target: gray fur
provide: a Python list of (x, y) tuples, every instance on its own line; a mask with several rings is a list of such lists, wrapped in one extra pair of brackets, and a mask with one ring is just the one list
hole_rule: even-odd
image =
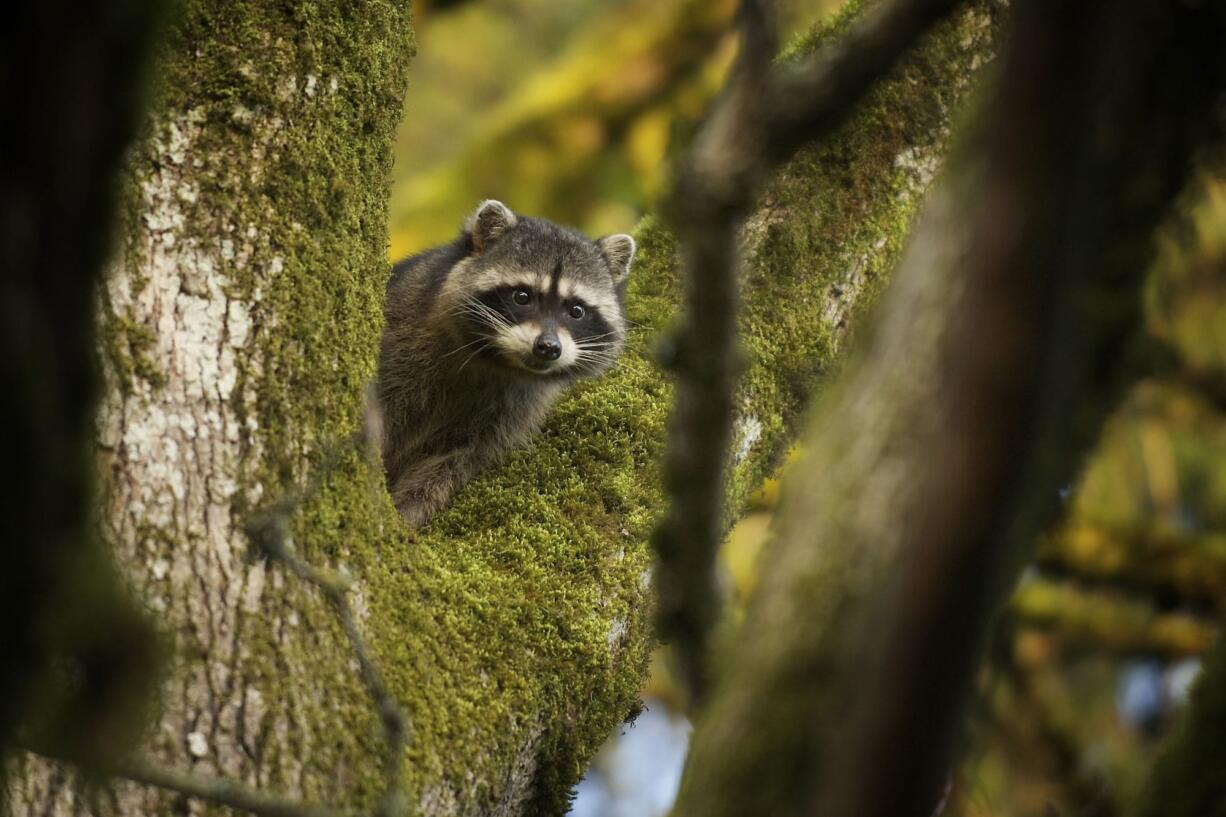
[[(445, 505), (463, 484), (532, 437), (559, 393), (575, 380), (600, 374), (612, 366), (625, 341), (624, 291), (635, 244), (629, 236), (610, 236), (596, 241), (546, 220), (516, 215), (498, 201), (483, 201), (467, 221), (458, 239), (396, 263), (388, 288), (378, 376), (378, 397), (383, 423), (382, 455), (392, 499), (410, 524), (419, 526)], [(550, 332), (562, 350), (547, 360), (537, 348)], [(515, 299), (518, 288), (531, 295), (531, 304), (520, 305)]]

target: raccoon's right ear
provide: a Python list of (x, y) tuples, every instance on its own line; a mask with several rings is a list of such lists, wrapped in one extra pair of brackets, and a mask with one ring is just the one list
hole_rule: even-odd
[(517, 218), (513, 212), (498, 200), (483, 200), (465, 223), (465, 230), (471, 233), (474, 250), (479, 254), (506, 231), (516, 226)]

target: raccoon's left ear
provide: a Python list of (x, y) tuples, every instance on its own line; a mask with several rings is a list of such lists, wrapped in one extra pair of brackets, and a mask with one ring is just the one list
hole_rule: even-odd
[(631, 236), (624, 234), (617, 234), (599, 238), (597, 243), (609, 264), (615, 283), (620, 284), (627, 278), (636, 248), (636, 244)]

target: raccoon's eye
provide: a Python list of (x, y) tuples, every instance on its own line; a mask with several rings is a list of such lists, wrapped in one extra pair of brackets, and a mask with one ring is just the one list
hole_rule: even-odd
[(574, 304), (569, 309), (569, 315), (576, 320), (583, 318), (585, 314), (584, 307), (578, 304)]
[(513, 301), (517, 304), (522, 306), (530, 303), (531, 297), (529, 292), (524, 289), (516, 289), (513, 294)]

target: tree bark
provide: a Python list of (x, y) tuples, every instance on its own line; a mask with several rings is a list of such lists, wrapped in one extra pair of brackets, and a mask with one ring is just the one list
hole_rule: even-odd
[[(373, 375), (384, 283), (389, 149), (411, 46), (406, 12), (393, 2), (317, 6), (191, 3), (162, 57), (164, 91), (130, 170), (124, 251), (113, 265), (102, 301), (108, 391), (100, 420), (105, 531), (139, 595), (175, 646), (147, 753), (170, 767), (232, 777), (257, 787), (349, 809), (369, 808), (379, 793), (382, 736), (341, 629), (319, 594), (275, 565), (251, 558), (243, 529), (252, 513), (312, 478), (320, 487), (293, 516), (293, 543), (306, 562), (345, 570), (355, 578), (353, 604), (367, 641), (409, 724), (403, 779), (412, 811), (425, 815), (561, 813), (584, 766), (612, 728), (635, 712), (648, 654), (649, 536), (663, 506), (659, 472), (670, 391), (648, 348), (681, 302), (676, 242), (653, 218), (642, 224), (628, 303), (639, 328), (615, 374), (577, 389), (557, 407), (538, 441), (468, 487), (422, 531), (408, 532), (389, 503), (378, 472), (355, 450), (325, 469), (322, 464), (361, 424), (363, 385)], [(751, 362), (737, 395), (729, 508), (736, 510), (784, 452), (810, 388), (829, 372), (849, 330), (879, 290), (946, 145), (951, 117), (992, 47), (995, 12), (978, 4), (938, 30), (864, 102), (833, 139), (786, 165), (745, 227), (743, 336)], [(10, 795), (18, 813), (69, 814), (76, 791), (42, 761), (26, 760)], [(135, 784), (119, 782), (90, 808), (106, 813), (167, 813), (181, 798)], [(847, 29), (847, 15), (797, 52)]]

